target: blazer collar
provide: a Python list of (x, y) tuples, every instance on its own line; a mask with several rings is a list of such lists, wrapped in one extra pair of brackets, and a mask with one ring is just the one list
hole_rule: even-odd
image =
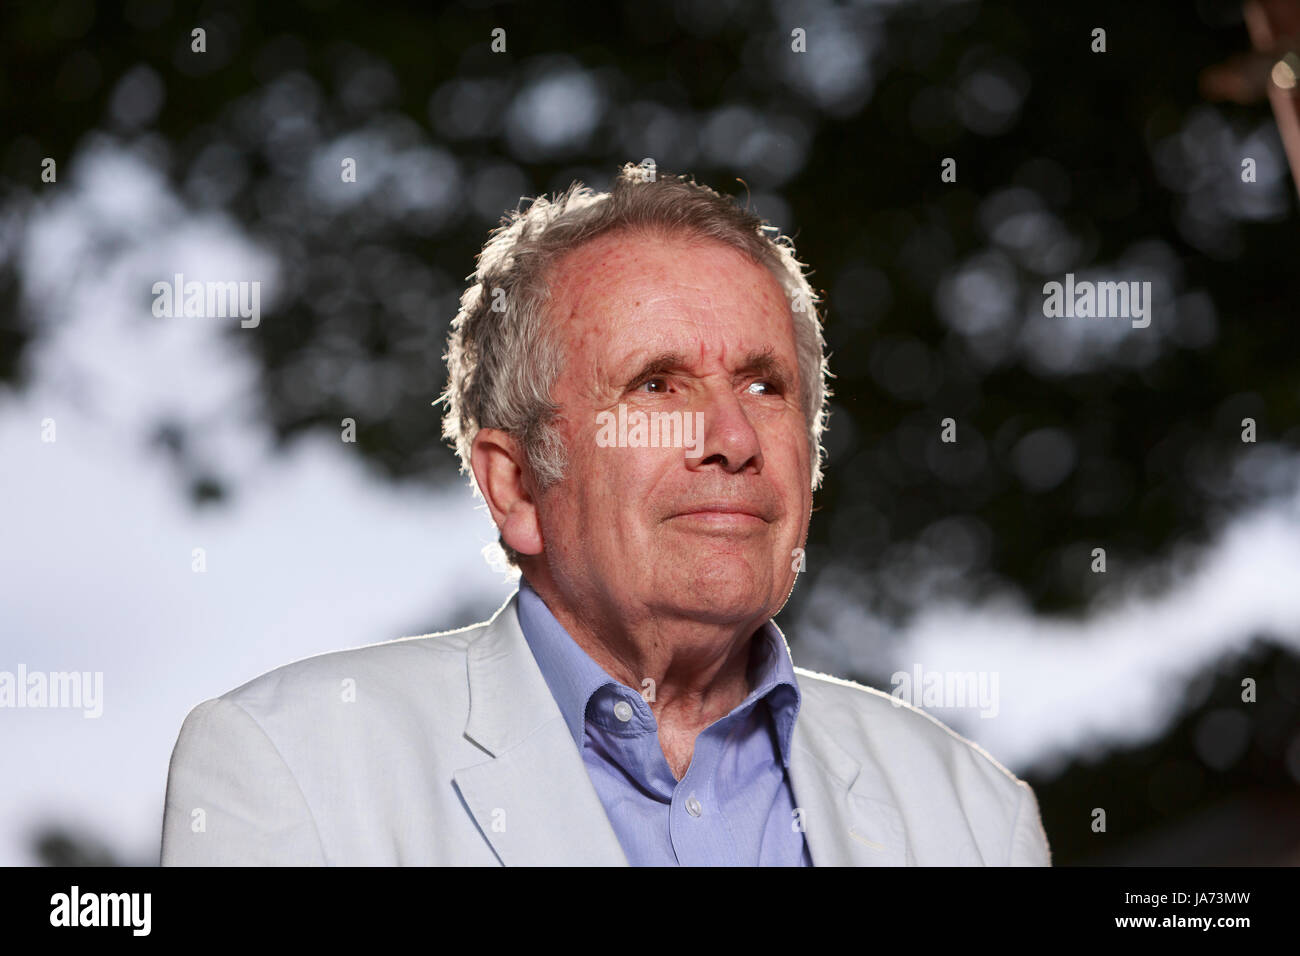
[[(484, 751), (487, 758), (454, 771), (453, 780), (480, 831), (504, 866), (626, 866), (628, 862), (562, 715), (527, 644), (517, 618), (518, 590), (514, 591), (466, 649), (470, 704), (464, 735)], [(800, 808), (813, 863), (817, 866), (903, 865), (909, 861), (901, 814), (875, 762), (859, 760), (834, 740), (834, 732), (818, 711), (820, 695), (804, 694), (792, 737), (789, 772), (796, 806)]]

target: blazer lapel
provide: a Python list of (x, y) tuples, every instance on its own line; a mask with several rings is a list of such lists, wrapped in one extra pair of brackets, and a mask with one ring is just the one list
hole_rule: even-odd
[(912, 864), (901, 815), (883, 776), (868, 757), (861, 762), (836, 742), (832, 732), (822, 724), (816, 711), (811, 709), (812, 695), (803, 695), (803, 705), (794, 725), (790, 759), (790, 778), (796, 806), (802, 809), (805, 834), (814, 866), (900, 866)]
[(584, 865), (627, 866), (626, 857), (589, 777), (583, 761), (518, 624), (516, 590), (467, 649), (470, 709), (464, 735), (485, 751), (488, 759), (454, 771), (453, 780), (476, 824), (504, 866)]

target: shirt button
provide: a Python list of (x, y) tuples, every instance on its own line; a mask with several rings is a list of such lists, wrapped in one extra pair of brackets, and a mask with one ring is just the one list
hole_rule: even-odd
[(620, 721), (625, 722), (629, 721), (633, 715), (633, 708), (626, 700), (619, 700), (614, 707), (614, 714)]
[(692, 793), (685, 802), (686, 811), (693, 817), (699, 817), (702, 812), (702, 805)]

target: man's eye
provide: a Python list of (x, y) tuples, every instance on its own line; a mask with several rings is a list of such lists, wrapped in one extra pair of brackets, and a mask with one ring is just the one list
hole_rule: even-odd
[(778, 395), (782, 392), (781, 388), (775, 383), (767, 381), (756, 381), (750, 385), (751, 390), (755, 385), (759, 385), (763, 386), (769, 390), (767, 394)]
[(656, 376), (644, 380), (635, 387), (639, 390), (642, 389), (646, 386), (657, 383), (665, 385), (665, 392), (666, 390), (666, 379), (661, 376)]

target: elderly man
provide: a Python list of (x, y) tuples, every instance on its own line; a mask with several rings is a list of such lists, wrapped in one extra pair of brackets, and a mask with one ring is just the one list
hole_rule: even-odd
[(607, 195), (577, 187), (512, 215), (485, 246), (449, 341), (444, 430), (491, 512), (506, 558), (521, 573), (519, 588), (489, 621), (463, 629), (328, 654), (289, 664), (194, 709), (183, 726), (170, 769), (163, 834), (163, 864), (1048, 865), (1051, 859), (1034, 794), (989, 755), (927, 715), (875, 690), (793, 667), (784, 637), (772, 621), (794, 587), (821, 470), (827, 368), (814, 295), (788, 242), (726, 198), (684, 179), (648, 177), (629, 165)]

